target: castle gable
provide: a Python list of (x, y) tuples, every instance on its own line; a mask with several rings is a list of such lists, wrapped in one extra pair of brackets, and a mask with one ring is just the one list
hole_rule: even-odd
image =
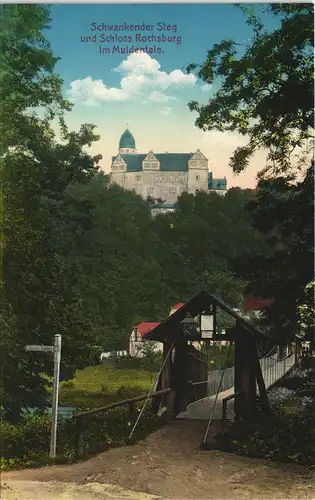
[(191, 156), (191, 158), (189, 162), (189, 168), (204, 169), (208, 170), (208, 159), (203, 155), (199, 149)]
[(154, 154), (152, 149), (144, 159), (143, 162), (143, 170), (159, 170), (160, 163)]
[(124, 160), (121, 155), (118, 155), (112, 158), (112, 170), (116, 171), (119, 170), (125, 170), (126, 168), (126, 164)]

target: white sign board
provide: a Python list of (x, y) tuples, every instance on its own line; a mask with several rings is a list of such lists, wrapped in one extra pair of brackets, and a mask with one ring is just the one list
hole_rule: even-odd
[(201, 337), (203, 338), (201, 339), (212, 339), (213, 335), (213, 331), (202, 331)]
[(43, 352), (53, 352), (54, 350), (54, 346), (38, 345), (28, 345), (24, 347), (26, 351)]
[(213, 315), (201, 315), (201, 331), (213, 331), (213, 325), (214, 321), (213, 319)]
[(211, 339), (213, 336), (213, 330), (214, 320), (213, 315), (201, 315), (201, 337), (204, 339)]

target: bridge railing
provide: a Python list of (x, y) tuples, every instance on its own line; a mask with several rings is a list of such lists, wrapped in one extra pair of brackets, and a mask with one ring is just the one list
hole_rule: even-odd
[[(295, 356), (294, 354), (281, 360), (273, 356), (259, 359), (266, 388), (268, 388), (285, 375), (295, 364)], [(215, 395), (218, 389), (222, 375), (223, 370), (214, 370), (208, 372), (208, 380), (207, 397)], [(222, 392), (232, 388), (234, 385), (234, 366), (226, 368), (224, 373), (220, 390)]]
[[(165, 395), (171, 399), (172, 395), (172, 388), (168, 388), (162, 390), (138, 396), (124, 400), (119, 401), (106, 406), (83, 412), (78, 413), (73, 415), (73, 419), (75, 422), (75, 449), (76, 457), (80, 458), (84, 456), (85, 446), (84, 437), (86, 429), (86, 421), (91, 417), (119, 407), (128, 406), (129, 408), (129, 417), (131, 421), (136, 419), (137, 412), (136, 403), (146, 400), (149, 396), (150, 399)], [(172, 402), (166, 402), (165, 406), (166, 410), (172, 410)], [(170, 419), (171, 415), (169, 415)]]
[(266, 389), (273, 385), (276, 381), (280, 379), (294, 366), (295, 362), (295, 354), (287, 357), (283, 359), (277, 359), (273, 357), (263, 358), (260, 361), (260, 363), (265, 383)]

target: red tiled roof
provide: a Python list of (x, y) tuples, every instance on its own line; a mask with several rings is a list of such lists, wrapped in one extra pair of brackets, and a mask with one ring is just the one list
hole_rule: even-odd
[(179, 303), (171, 307), (172, 311), (174, 309), (178, 310), (179, 309), (185, 305), (185, 303)]
[(249, 296), (245, 296), (247, 297), (244, 297), (244, 304), (243, 302), (244, 310), (245, 312), (253, 310), (262, 310), (267, 308), (273, 301), (272, 299), (266, 299), (258, 297)]
[(160, 324), (159, 322), (142, 322), (140, 323), (133, 328), (138, 329), (142, 337), (145, 335), (154, 328)]

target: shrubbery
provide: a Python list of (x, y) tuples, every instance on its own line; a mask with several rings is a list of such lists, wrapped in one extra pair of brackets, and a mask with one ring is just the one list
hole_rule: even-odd
[(315, 372), (309, 371), (301, 372), (295, 371), (295, 373), (286, 377), (274, 387), (275, 398), (270, 399), (272, 403), (272, 411), (270, 415), (259, 415), (250, 423), (235, 423), (228, 429), (217, 436), (215, 445), (217, 449), (251, 457), (262, 458), (285, 462), (293, 462), (303, 465), (314, 467), (315, 463), (315, 444), (314, 421), (315, 397)]
[[(21, 423), (14, 425), (3, 421), (0, 427), (1, 457), (1, 470), (7, 470), (19, 468), (37, 467), (50, 463), (49, 454), (51, 419), (50, 415), (36, 414), (27, 414)], [(111, 447), (122, 446), (131, 442), (128, 437), (133, 424), (128, 418), (128, 406), (111, 410), (94, 416), (87, 419), (85, 431), (85, 455), (87, 456), (104, 451)], [(58, 421), (57, 454), (57, 463), (69, 463), (75, 460), (75, 425), (73, 419), (60, 419)], [(151, 413), (150, 406), (144, 410), (134, 435), (132, 442), (139, 440), (161, 425), (160, 419)], [(139, 403), (139, 409), (143, 403)]]
[[(26, 414), (23, 420), (18, 424), (12, 424), (2, 421), (0, 428), (1, 456), (1, 469), (8, 469), (20, 467), (36, 467), (49, 462), (49, 447), (50, 441), (51, 419), (50, 415), (40, 414)], [(60, 418), (58, 422), (58, 455), (62, 457), (62, 461), (69, 461), (74, 456), (74, 422), (70, 419), (62, 419)]]

